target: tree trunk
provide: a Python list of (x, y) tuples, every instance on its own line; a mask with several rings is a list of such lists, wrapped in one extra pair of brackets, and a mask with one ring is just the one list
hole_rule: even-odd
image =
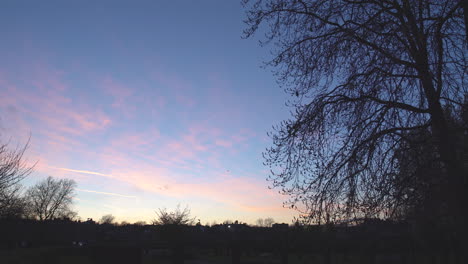
[(429, 110), (431, 118), (431, 126), (433, 131), (441, 161), (444, 163), (446, 174), (440, 177), (447, 177), (447, 184), (443, 184), (442, 194), (447, 197), (448, 207), (448, 217), (452, 223), (449, 223), (452, 233), (456, 232), (459, 234), (455, 237), (455, 241), (459, 241), (466, 236), (465, 223), (466, 218), (465, 213), (467, 201), (466, 189), (467, 187), (467, 175), (464, 174), (463, 160), (458, 156), (456, 151), (458, 143), (450, 128), (431, 77), (430, 71), (427, 63), (423, 63), (420, 71), (422, 84), (424, 90), (428, 101)]
[(460, 0), (463, 9), (464, 15), (465, 27), (465, 31), (467, 42), (468, 40), (468, 0)]

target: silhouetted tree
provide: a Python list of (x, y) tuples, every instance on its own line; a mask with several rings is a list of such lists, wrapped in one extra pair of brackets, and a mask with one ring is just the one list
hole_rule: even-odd
[(102, 216), (100, 220), (99, 221), (100, 224), (113, 224), (115, 221), (115, 217), (111, 214), (107, 214), (103, 216)]
[(272, 226), (275, 222), (275, 220), (273, 218), (269, 217), (267, 218), (265, 218), (264, 221), (264, 226), (267, 227), (272, 227)]
[(465, 221), (467, 174), (463, 166), (463, 158), (453, 151), (458, 143), (453, 135), (444, 108), (460, 109), (468, 88), (466, 75), (467, 63), (462, 1), (416, 1), (396, 0), (392, 1), (300, 0), (293, 1), (279, 0), (252, 1), (244, 0), (247, 10), (245, 37), (253, 35), (262, 23), (268, 24), (269, 30), (263, 43), (275, 42), (274, 58), (268, 64), (276, 68), (279, 79), (293, 98), (288, 104), (294, 108), (292, 118), (281, 123), (272, 135), (274, 146), (265, 153), (266, 164), (272, 168), (271, 183), (292, 198), (284, 204), (302, 211), (309, 221), (327, 222), (345, 218), (379, 216), (396, 207), (396, 188), (406, 188), (398, 179), (399, 171), (397, 149), (407, 141), (406, 135), (426, 129), (430, 131), (438, 160), (445, 169), (437, 177), (447, 179), (444, 191), (450, 213), (460, 226)]
[(26, 209), (27, 211), (27, 204), (25, 200), (21, 195), (21, 186), (17, 184), (5, 190), (0, 191), (0, 218), (10, 218), (8, 219), (17, 218), (21, 218), (27, 216)]
[[(398, 218), (409, 219), (424, 218), (433, 220), (432, 226), (440, 224), (439, 221), (447, 221), (447, 209), (449, 208), (448, 201), (443, 197), (447, 194), (443, 192), (448, 184), (447, 178), (439, 176), (444, 174), (444, 167), (439, 158), (436, 145), (429, 129), (422, 129), (419, 131), (414, 131), (405, 135), (407, 139), (404, 143), (400, 145), (397, 153), (399, 170), (397, 186), (399, 186), (393, 190), (401, 192), (394, 194), (399, 204), (395, 213), (400, 214)], [(468, 100), (466, 100), (461, 110), (457, 112), (450, 109), (445, 109), (449, 126), (452, 131), (452, 135), (458, 143), (452, 151), (463, 158), (463, 160), (468, 161), (468, 116), (465, 114), (468, 109)], [(467, 169), (468, 163), (465, 163), (465, 170)]]
[(176, 209), (172, 212), (167, 210), (166, 208), (161, 208), (156, 211), (157, 218), (156, 216), (156, 218), (152, 220), (152, 224), (155, 225), (193, 225), (195, 221), (195, 217), (191, 217), (191, 212), (190, 210), (187, 206), (183, 209), (180, 208), (180, 205), (177, 205)]
[(264, 222), (263, 218), (260, 218), (256, 220), (256, 225), (260, 227), (264, 227)]
[(46, 220), (58, 218), (73, 218), (77, 214), (70, 209), (73, 202), (73, 198), (76, 185), (75, 181), (71, 179), (55, 179), (50, 176), (44, 180), (29, 188), (26, 194), (29, 210), (31, 217), (41, 220)]
[[(434, 189), (435, 184), (430, 184), (432, 180), (442, 184), (441, 180), (446, 179), (440, 177), (442, 167), (438, 158), (430, 131), (427, 129), (422, 129), (419, 131), (413, 131), (405, 135), (407, 139), (399, 145), (396, 151), (397, 163), (399, 171), (396, 175), (394, 192), (395, 200), (394, 210), (388, 213), (393, 214), (392, 218), (402, 220), (414, 219), (417, 213), (419, 215), (424, 207), (425, 200), (430, 197), (434, 198), (438, 195)], [(436, 210), (431, 213), (435, 214)]]
[(145, 226), (147, 224), (146, 221), (138, 221), (134, 223), (134, 225), (141, 226)]
[(24, 215), (25, 204), (23, 199), (20, 194), (20, 187), (19, 182), (29, 175), (32, 171), (35, 165), (29, 165), (23, 156), (29, 145), (29, 140), (22, 148), (10, 149), (7, 143), (0, 144), (0, 218), (16, 218)]
[(260, 227), (271, 227), (275, 222), (273, 218), (269, 217), (264, 219), (262, 218), (260, 218), (256, 220), (256, 225)]

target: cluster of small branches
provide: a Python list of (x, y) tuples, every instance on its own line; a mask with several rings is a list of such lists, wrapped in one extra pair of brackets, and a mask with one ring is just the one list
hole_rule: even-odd
[(31, 173), (35, 165), (29, 165), (27, 161), (23, 157), (25, 152), (29, 145), (29, 140), (22, 148), (18, 148), (10, 150), (8, 143), (0, 144), (0, 190), (7, 189), (17, 184)]
[(18, 218), (26, 215), (27, 204), (24, 198), (21, 194), (21, 185), (14, 185), (7, 189), (0, 190), (0, 218)]
[(165, 208), (161, 208), (156, 211), (157, 218), (156, 216), (156, 218), (152, 220), (152, 224), (155, 225), (193, 225), (195, 222), (195, 217), (193, 217), (192, 218), (190, 208), (186, 207), (182, 210), (179, 204), (174, 211), (169, 211)]
[(21, 187), (19, 183), (32, 172), (35, 164), (31, 165), (24, 159), (24, 154), (29, 144), (29, 140), (23, 147), (14, 149), (10, 148), (8, 143), (4, 143), (0, 144), (0, 218), (10, 218), (24, 215), (26, 206), (24, 198), (21, 195)]

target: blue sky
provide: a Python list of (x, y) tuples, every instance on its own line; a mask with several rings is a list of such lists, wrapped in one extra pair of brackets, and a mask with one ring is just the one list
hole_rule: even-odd
[(287, 116), (289, 109), (283, 105), (288, 97), (277, 84), (271, 70), (259, 68), (269, 57), (269, 48), (260, 48), (256, 39), (241, 40), (244, 12), (239, 1), (3, 1), (0, 5), (0, 58), (0, 137), (20, 144), (32, 135), (28, 157), (31, 162), (38, 161), (35, 172), (23, 183), (26, 187), (49, 175), (62, 178), (73, 178), (78, 184), (75, 207), (81, 217), (98, 219), (105, 214), (114, 214), (119, 221), (148, 221), (154, 217), (154, 210), (161, 207), (174, 208), (178, 203), (189, 206), (202, 223), (231, 219), (253, 223), (257, 218), (272, 217), (279, 222), (290, 222), (296, 212), (282, 208), (283, 196), (267, 188), (268, 169), (262, 165), (261, 152), (272, 143), (265, 133)]

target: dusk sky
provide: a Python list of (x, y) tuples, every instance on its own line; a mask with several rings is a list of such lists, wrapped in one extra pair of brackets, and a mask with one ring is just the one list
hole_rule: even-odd
[(0, 3), (0, 135), (3, 142), (10, 140), (12, 146), (24, 144), (31, 135), (31, 141), (27, 155), (29, 162), (37, 162), (34, 173), (21, 183), (25, 188), (50, 175), (59, 178), (72, 178), (78, 183), (74, 208), (82, 219), (91, 218), (98, 220), (103, 214), (112, 214), (120, 221), (151, 221), (157, 208), (174, 208), (178, 204), (190, 206), (193, 215), (203, 223), (221, 222), (228, 219), (252, 223), (258, 218), (272, 217), (278, 222), (290, 223), (296, 212), (281, 207), (284, 197), (275, 190), (269, 190), (266, 178), (270, 170), (263, 165), (262, 151), (272, 143), (266, 133), (288, 115), (289, 109), (283, 105), (288, 98), (269, 69), (260, 68), (262, 61), (269, 60), (269, 48), (259, 48), (258, 39), (242, 39), (244, 11), (239, 1), (202, 0), (194, 1), (66, 1), (12, 1)]

